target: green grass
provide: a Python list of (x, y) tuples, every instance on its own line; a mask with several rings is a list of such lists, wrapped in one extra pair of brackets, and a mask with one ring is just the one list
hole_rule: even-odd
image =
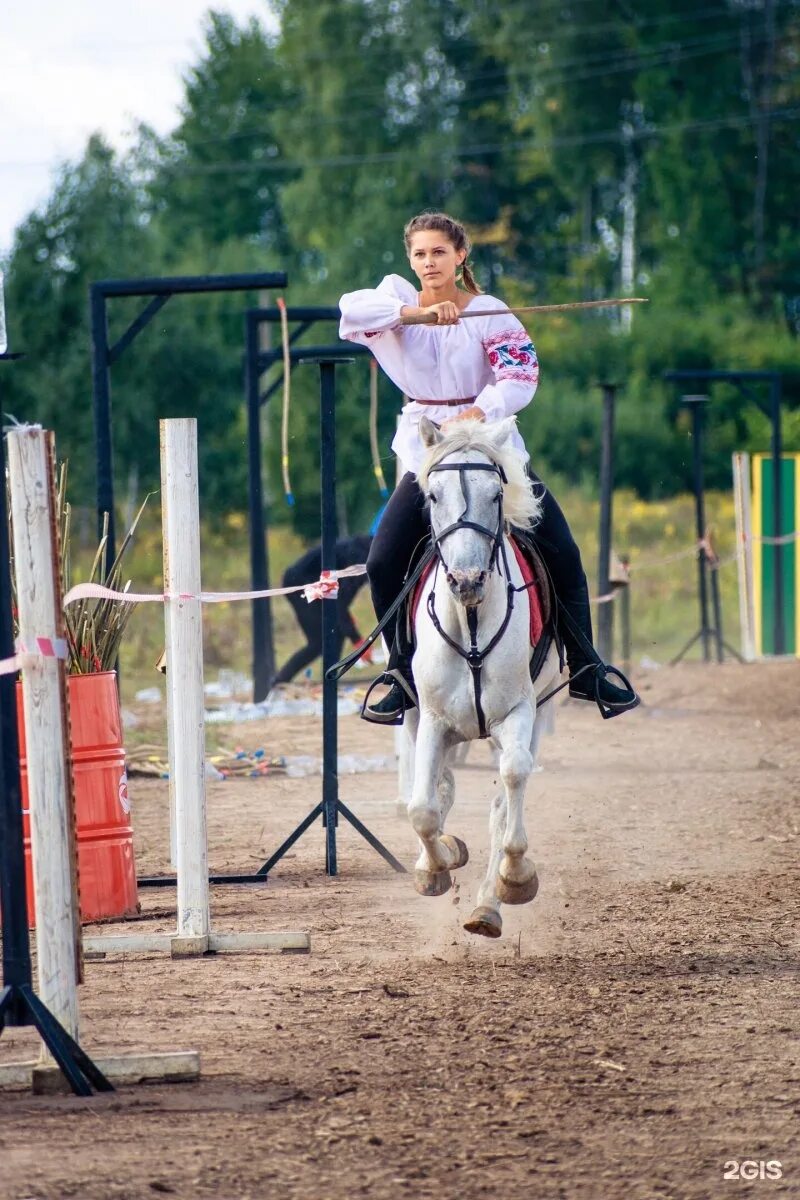
[[(677, 652), (699, 625), (696, 561), (692, 554), (694, 539), (693, 497), (686, 495), (658, 503), (646, 503), (627, 493), (616, 493), (614, 501), (614, 549), (631, 560), (632, 667), (645, 655), (663, 663)], [(221, 667), (249, 673), (251, 649), (251, 606), (245, 601), (206, 606), (204, 613), (205, 670), (207, 679), (214, 679)], [(202, 534), (203, 588), (216, 591), (248, 588), (249, 558), (245, 516), (233, 513), (220, 528), (204, 527)], [(137, 689), (157, 683), (154, 666), (163, 646), (163, 611), (160, 605), (140, 605), (133, 615), (122, 647), (123, 699), (130, 700)], [(158, 500), (155, 496), (143, 517), (124, 571), (134, 590), (161, 590), (161, 532)], [(559, 489), (559, 498), (581, 548), (592, 594), (596, 591), (598, 503), (576, 490)], [(721, 557), (727, 559), (734, 549), (733, 503), (729, 493), (710, 493), (707, 497), (707, 516)], [(269, 532), (270, 572), (276, 586), (286, 566), (302, 552), (305, 544), (282, 526)], [(734, 647), (739, 643), (736, 565), (731, 561), (720, 569), (724, 631)], [(289, 604), (279, 598), (272, 603), (277, 657), (281, 662), (301, 641)], [(73, 556), (75, 582), (87, 571), (92, 551), (89, 520), (75, 525)], [(373, 615), (366, 588), (359, 593), (354, 610), (357, 624), (366, 633), (373, 625)], [(658, 565), (660, 561), (683, 552), (686, 556)]]

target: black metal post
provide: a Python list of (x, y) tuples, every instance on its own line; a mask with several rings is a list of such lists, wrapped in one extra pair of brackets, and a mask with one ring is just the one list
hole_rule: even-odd
[(110, 370), (106, 297), (101, 285), (91, 284), (90, 289), (90, 308), (93, 396), (96, 464), (96, 490), (98, 537), (103, 533), (104, 514), (108, 513), (108, 538), (104, 552), (103, 579), (107, 576), (113, 563), (116, 551), (114, 500), (113, 457), (110, 384)]
[[(782, 383), (780, 375), (775, 374), (770, 381), (771, 453), (773, 468), (773, 509), (772, 534), (775, 539), (780, 538), (782, 529), (782, 441), (781, 418), (781, 397)], [(783, 580), (784, 576), (784, 547), (776, 540), (774, 547), (774, 654), (780, 655), (785, 653), (786, 641), (785, 633)]]
[[(610, 590), (610, 565), (612, 526), (613, 488), (614, 414), (617, 385), (605, 382), (602, 386), (603, 396), (603, 407), (601, 433), (599, 548), (598, 581), (599, 596), (606, 596)], [(613, 656), (613, 639), (614, 603), (600, 603), (597, 622), (598, 634), (598, 653), (607, 663)]]
[[(395, 871), (405, 874), (405, 868), (338, 797), (337, 705), (337, 681), (328, 678), (328, 670), (335, 664), (338, 640), (337, 606), (335, 599), (321, 601), (323, 645), (323, 772), (321, 800), (299, 825), (260, 868), (259, 874), (266, 875), (320, 815), (326, 832), (326, 873), (333, 876), (338, 872), (336, 836), (338, 814), (342, 815)], [(352, 361), (343, 348), (334, 347), (315, 356), (300, 350), (292, 352), (298, 361), (317, 362), (320, 368), (320, 434), (322, 549), (321, 565), (323, 570), (336, 569), (336, 491), (335, 386), (335, 365)]]
[[(26, 891), (24, 863), (23, 828), (16, 712), (16, 675), (0, 675), (0, 908), (2, 912), (3, 964), (3, 985), (15, 989), (32, 984), (31, 963), (25, 899)], [(4, 496), (0, 514), (0, 660), (14, 655), (13, 623), (12, 619), (9, 539)], [(8, 1025), (27, 1024), (19, 997), (15, 994), (8, 1004), (5, 1020)], [(5, 488), (5, 439), (0, 433), (0, 480)]]
[(690, 409), (692, 416), (693, 469), (693, 488), (695, 499), (699, 603), (700, 609), (700, 627), (669, 665), (675, 665), (699, 639), (702, 645), (703, 659), (707, 664), (710, 660), (710, 641), (712, 630), (709, 620), (709, 604), (705, 536), (706, 532), (704, 502), (703, 447), (703, 410), (710, 397), (703, 395), (683, 395), (680, 401)]
[[(251, 568), (251, 590), (269, 589), (269, 563), (263, 480), (259, 354), (258, 335), (260, 322), (252, 309), (246, 313), (245, 334), (245, 382), (247, 409), (248, 449), (249, 529)], [(252, 601), (252, 633), (253, 697), (256, 704), (266, 699), (275, 671), (274, 643), (271, 606), (269, 597)]]
[[(338, 686), (335, 679), (329, 679), (327, 673), (337, 660), (338, 633), (337, 600), (331, 597), (320, 602), (323, 646), (323, 737), (322, 788), (323, 818), (326, 829), (326, 873), (334, 877), (337, 873), (336, 833), (338, 792), (338, 733), (337, 720)], [(336, 570), (337, 515), (335, 499), (336, 493), (335, 378), (335, 360), (324, 360), (320, 361), (320, 387), (321, 543), (321, 566), (323, 570)]]

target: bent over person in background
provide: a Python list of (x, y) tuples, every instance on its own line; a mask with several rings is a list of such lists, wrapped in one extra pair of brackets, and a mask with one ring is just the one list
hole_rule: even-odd
[[(306, 644), (295, 652), (275, 675), (270, 686), (289, 682), (299, 672), (308, 666), (322, 654), (322, 638), (320, 605), (308, 603), (301, 592), (295, 592), (286, 597), (293, 610), (298, 623), (306, 639)], [(358, 592), (367, 581), (367, 575), (341, 578), (337, 603), (339, 639), (335, 656), (340, 658), (342, 645), (346, 638), (357, 645), (362, 639), (349, 610)], [(320, 577), (322, 567), (321, 546), (314, 547), (288, 567), (283, 576), (282, 586), (289, 587), (316, 582)], [(371, 535), (357, 535), (338, 539), (336, 543), (336, 565), (340, 569), (366, 562), (372, 543)]]

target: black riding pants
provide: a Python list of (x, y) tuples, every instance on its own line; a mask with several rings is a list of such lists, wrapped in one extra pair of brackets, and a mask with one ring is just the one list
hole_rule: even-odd
[[(430, 533), (430, 520), (424, 497), (413, 473), (406, 473), (391, 496), (378, 526), (367, 561), (367, 569), (376, 616), (381, 620), (401, 590), (406, 572), (418, 549)], [(538, 547), (552, 578), (555, 590), (562, 604), (571, 610), (580, 608), (583, 628), (591, 641), (591, 628), (585, 628), (589, 621), (588, 590), (579, 550), (560, 506), (534, 473), (528, 471), (542, 499), (542, 516), (535, 529)], [(391, 623), (383, 632), (389, 646), (393, 645), (394, 629)]]

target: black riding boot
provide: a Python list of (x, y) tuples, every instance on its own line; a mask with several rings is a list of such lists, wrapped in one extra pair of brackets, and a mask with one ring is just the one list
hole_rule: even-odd
[[(559, 629), (566, 651), (570, 678), (569, 694), (572, 698), (596, 702), (604, 718), (609, 718), (634, 708), (641, 702), (625, 677), (614, 667), (603, 663), (593, 646), (591, 614), (588, 592), (585, 587), (572, 590), (567, 596), (559, 595)], [(620, 687), (610, 679), (611, 674), (615, 676), (625, 685)]]
[(376, 723), (390, 725), (402, 725), (406, 709), (417, 706), (417, 699), (411, 666), (411, 655), (398, 652), (396, 641), (390, 653), (386, 672), (373, 684), (373, 688), (379, 684), (389, 685), (389, 691), (382, 699), (374, 704), (367, 706), (372, 687), (368, 693), (360, 715), (366, 720)]

